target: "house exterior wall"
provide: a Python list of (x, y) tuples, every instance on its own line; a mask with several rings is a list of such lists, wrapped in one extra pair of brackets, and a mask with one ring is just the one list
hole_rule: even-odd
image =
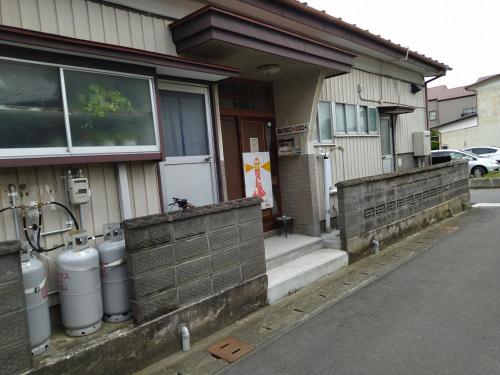
[[(425, 94), (423, 89), (415, 94), (411, 93), (411, 83), (423, 85), (423, 77), (389, 64), (383, 64), (372, 59), (364, 58), (353, 69), (351, 73), (327, 79), (323, 82), (319, 100), (371, 106), (381, 106), (381, 101), (386, 105), (397, 104), (415, 107), (415, 112), (406, 114), (398, 115), (394, 127), (394, 144), (396, 156), (396, 167), (400, 170), (410, 169), (416, 166), (413, 150), (412, 136), (413, 132), (425, 130), (426, 122)], [(337, 147), (331, 152), (333, 184), (347, 180), (382, 174), (382, 155), (380, 134), (376, 135), (341, 135), (335, 136), (334, 141)], [(316, 157), (317, 194), (318, 214), (321, 221), (324, 216), (324, 200), (323, 163), (322, 158)], [(316, 155), (323, 150), (328, 150), (328, 146), (314, 141), (317, 133), (315, 126), (311, 126), (310, 137)], [(332, 195), (332, 202), (334, 207), (338, 207), (337, 195)], [(358, 90), (358, 84), (362, 88), (361, 96)], [(314, 119), (310, 124), (316, 124)]]
[[(84, 223), (80, 225), (92, 236), (102, 234), (103, 224), (122, 221), (118, 196), (118, 190), (115, 165), (111, 163), (100, 163), (69, 166), (54, 166), (11, 168), (0, 168), (0, 197), (1, 207), (6, 207), (10, 205), (10, 199), (8, 195), (8, 184), (15, 184), (18, 188), (18, 204), (26, 204), (32, 201), (42, 202), (51, 201), (57, 201), (66, 204), (66, 199), (64, 183), (61, 177), (63, 170), (73, 167), (83, 169), (83, 175), (88, 178), (91, 192), (91, 199), (90, 203), (82, 205)], [(152, 162), (128, 162), (127, 166), (129, 190), (131, 195), (132, 216), (141, 216), (159, 213), (160, 209), (158, 180), (156, 172), (156, 164)], [(48, 291), (51, 297), (51, 304), (57, 303), (57, 298), (53, 293), (57, 291), (56, 258), (63, 249), (52, 251), (40, 258), (48, 271)], [(64, 211), (46, 206), (43, 210), (43, 231), (57, 230), (66, 227), (67, 216)], [(0, 241), (11, 240), (15, 239), (14, 221), (13, 216), (9, 211), (0, 216)], [(41, 241), (42, 246), (48, 248), (63, 243), (63, 235), (51, 235)], [(78, 219), (79, 210), (73, 210), (75, 214)], [(90, 243), (100, 243), (102, 238)]]
[[(462, 118), (462, 113), (465, 108), (471, 108), (477, 106), (476, 101), (476, 95), (471, 95), (471, 96), (455, 98), (446, 100), (437, 101), (438, 111), (438, 116), (437, 125), (441, 124), (445, 124), (452, 121)], [(429, 111), (431, 110), (429, 107)]]
[[(202, 4), (192, 1), (184, 1), (166, 0), (161, 2), (162, 13), (165, 17), (147, 15), (142, 12), (101, 4), (95, 1), (75, 0), (1, 0), (0, 4), (0, 24), (80, 39), (169, 54), (176, 55), (176, 51), (168, 25), (176, 19), (184, 16), (200, 8)], [(121, 2), (125, 5), (136, 6), (138, 2), (129, 3)], [(155, 2), (150, 0), (147, 5), (154, 5)]]
[(500, 79), (483, 85), (476, 88), (477, 96), (477, 126), (473, 127), (469, 127), (452, 131), (446, 131), (441, 132), (441, 144), (447, 144), (449, 148), (461, 148), (479, 146), (500, 146)]

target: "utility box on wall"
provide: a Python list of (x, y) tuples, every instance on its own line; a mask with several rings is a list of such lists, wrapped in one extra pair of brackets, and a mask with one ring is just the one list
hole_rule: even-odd
[(413, 152), (415, 156), (429, 156), (431, 153), (431, 146), (430, 131), (426, 130), (427, 131), (415, 132), (413, 134)]

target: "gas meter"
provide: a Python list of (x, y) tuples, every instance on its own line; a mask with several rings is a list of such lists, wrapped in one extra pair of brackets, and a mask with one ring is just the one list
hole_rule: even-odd
[(68, 178), (67, 182), (67, 186), (70, 203), (74, 205), (84, 204), (89, 202), (90, 198), (90, 193), (89, 188), (88, 179), (84, 177), (75, 177), (73, 178)]

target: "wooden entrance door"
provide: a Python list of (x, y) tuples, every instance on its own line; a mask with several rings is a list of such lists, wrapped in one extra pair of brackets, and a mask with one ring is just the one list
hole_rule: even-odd
[(242, 153), (251, 152), (270, 152), (273, 199), (273, 208), (262, 210), (265, 231), (274, 229), (275, 222), (275, 218), (281, 215), (281, 209), (277, 155), (276, 150), (274, 132), (274, 124), (272, 119), (268, 119), (232, 116), (221, 116), (224, 161), (228, 198), (229, 200), (241, 198), (245, 197), (245, 188), (243, 170)]

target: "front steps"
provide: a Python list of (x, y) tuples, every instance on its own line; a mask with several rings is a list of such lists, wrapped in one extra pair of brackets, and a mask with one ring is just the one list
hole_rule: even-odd
[(346, 252), (330, 246), (333, 245), (340, 247), (333, 235), (332, 240), (328, 242), (327, 238), (313, 237), (297, 234), (293, 234), (286, 238), (283, 236), (276, 236), (265, 239), (265, 244), (266, 260), (268, 280), (268, 302), (272, 304), (278, 301), (282, 298), (315, 281), (348, 265), (348, 256)]

